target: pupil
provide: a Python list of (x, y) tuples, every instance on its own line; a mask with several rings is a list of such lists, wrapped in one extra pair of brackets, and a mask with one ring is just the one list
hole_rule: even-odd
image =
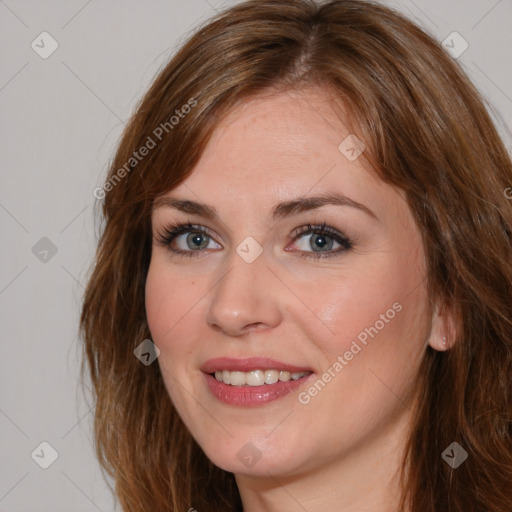
[(324, 248), (328, 243), (326, 239), (327, 237), (324, 235), (316, 235), (315, 240), (315, 244), (321, 248)]
[(191, 240), (195, 247), (196, 248), (200, 248), (203, 244), (204, 246), (204, 239), (203, 235), (197, 233), (195, 234), (189, 235), (189, 240)]

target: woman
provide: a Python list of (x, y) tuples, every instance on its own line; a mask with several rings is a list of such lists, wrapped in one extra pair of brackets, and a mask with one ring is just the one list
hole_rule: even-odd
[(115, 480), (115, 491), (124, 511), (321, 511), (512, 511), (511, 383), (512, 367), (512, 207), (507, 191), (512, 182), (512, 163), (475, 88), (443, 48), (410, 21), (388, 8), (361, 0), (336, 0), (320, 5), (307, 0), (259, 0), (240, 4), (221, 14), (194, 34), (156, 79), (126, 129), (102, 193), (105, 224), (84, 301), (81, 322), (86, 358), (96, 397), (95, 431), (99, 461)]

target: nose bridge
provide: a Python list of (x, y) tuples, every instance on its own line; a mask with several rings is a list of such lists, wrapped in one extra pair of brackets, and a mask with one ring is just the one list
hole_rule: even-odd
[(212, 292), (207, 313), (207, 323), (220, 329), (231, 335), (241, 335), (248, 326), (269, 327), (274, 327), (280, 322), (280, 307), (278, 303), (277, 293), (273, 293), (273, 288), (277, 285), (271, 271), (268, 267), (265, 255), (261, 252), (254, 258), (256, 247), (252, 241), (248, 240), (243, 242), (234, 250), (230, 256), (227, 270), (217, 283)]

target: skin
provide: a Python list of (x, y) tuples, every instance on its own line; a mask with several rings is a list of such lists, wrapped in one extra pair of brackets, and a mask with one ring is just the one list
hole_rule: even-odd
[[(153, 340), (161, 352), (158, 359), (168, 393), (188, 429), (209, 458), (220, 467), (235, 474), (246, 511), (355, 511), (396, 512), (398, 493), (396, 475), (412, 410), (412, 384), (428, 344), (442, 351), (441, 337), (447, 333), (446, 318), (430, 310), (425, 287), (426, 266), (421, 236), (402, 193), (369, 173), (364, 155), (351, 162), (337, 147), (350, 133), (326, 89), (314, 89), (298, 92), (278, 92), (248, 100), (222, 120), (190, 177), (164, 196), (207, 203), (219, 210), (220, 222), (163, 206), (153, 209), (152, 222), (155, 237), (171, 222), (189, 222), (209, 228), (213, 233), (206, 248), (191, 258), (170, 252), (170, 247), (154, 244), (146, 285), (146, 311)], [(397, 302), (403, 307), (354, 356), (307, 404), (299, 403), (298, 392), (252, 409), (225, 405), (212, 396), (198, 367), (210, 358), (265, 356), (312, 369), (318, 378), (342, 356), (361, 332), (374, 324)], [(329, 205), (273, 221), (270, 211), (278, 202), (335, 191), (371, 208), (377, 218), (349, 206)], [(324, 223), (352, 239), (354, 248), (333, 254), (341, 247), (335, 242), (323, 250), (334, 255), (324, 259), (304, 259), (301, 254), (315, 254), (315, 233), (307, 232), (294, 242), (289, 237), (297, 227)], [(249, 264), (235, 250), (247, 236), (254, 237), (264, 252)], [(236, 455), (250, 441), (262, 457), (249, 468)], [(171, 246), (194, 251), (186, 232), (178, 237)]]

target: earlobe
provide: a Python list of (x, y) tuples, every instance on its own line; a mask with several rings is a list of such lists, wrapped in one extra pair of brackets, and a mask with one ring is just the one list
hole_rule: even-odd
[(459, 325), (455, 319), (456, 315), (452, 308), (448, 308), (446, 305), (440, 308), (436, 308), (432, 321), (432, 327), (428, 343), (434, 350), (442, 351), (446, 351), (453, 347), (457, 338)]
[(435, 336), (431, 334), (428, 344), (435, 350), (440, 351), (446, 351), (450, 349), (452, 345), (451, 340), (446, 336)]
[(431, 335), (431, 337), (429, 341), (429, 345), (434, 349), (438, 351), (447, 351), (451, 346), (451, 345), (445, 336), (441, 337), (442, 338), (433, 339)]

